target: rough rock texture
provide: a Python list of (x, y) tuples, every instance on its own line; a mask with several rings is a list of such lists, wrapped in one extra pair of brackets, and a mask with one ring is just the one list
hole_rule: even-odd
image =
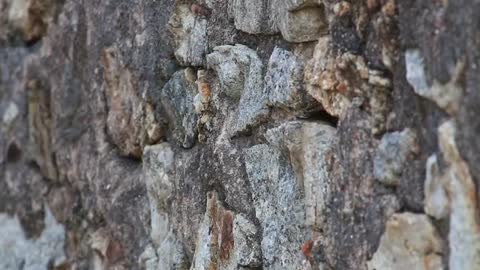
[(383, 0), (156, 0), (0, 0), (0, 269), (146, 269), (150, 270), (293, 269), (323, 270), (426, 269), (477, 270), (480, 266), (480, 218), (478, 196), (480, 189), (480, 100), (478, 3), (470, 0), (447, 1)]

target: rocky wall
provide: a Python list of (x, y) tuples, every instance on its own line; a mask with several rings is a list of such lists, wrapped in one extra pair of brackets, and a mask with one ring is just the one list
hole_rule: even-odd
[(472, 0), (363, 0), (359, 1), (317, 0), (0, 0), (0, 269), (48, 269), (245, 270), (249, 269), (280, 270), (398, 270), (480, 270), (480, 218), (477, 198), (480, 187), (480, 125), (479, 22), (480, 3)]

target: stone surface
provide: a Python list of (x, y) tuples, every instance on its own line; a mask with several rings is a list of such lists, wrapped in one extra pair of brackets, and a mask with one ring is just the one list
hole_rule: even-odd
[[(263, 229), (262, 252), (266, 269), (275, 269), (282, 267), (293, 269), (300, 269), (302, 257), (295, 248), (303, 244), (311, 232), (308, 228), (322, 228), (322, 213), (329, 198), (329, 176), (327, 172), (327, 155), (332, 146), (334, 133), (334, 129), (327, 125), (312, 123), (292, 122), (268, 131), (266, 136), (271, 146), (265, 144), (253, 146), (245, 151), (246, 168), (253, 191), (253, 197), (257, 217), (260, 221)], [(289, 156), (280, 151), (286, 147), (289, 151)]]
[(30, 249), (15, 256), (0, 243), (0, 269), (4, 263), (29, 263), (33, 269), (194, 269), (209, 265), (218, 269), (396, 269), (442, 269), (478, 269), (478, 199), (480, 172), (480, 126), (479, 55), (477, 18), (480, 6), (467, 0), (450, 1), (214, 0), (117, 1), (113, 0), (0, 0), (0, 237)]
[(387, 222), (385, 232), (381, 238), (379, 247), (372, 259), (368, 264), (368, 269), (390, 269), (394, 270), (399, 269), (427, 269), (435, 270), (444, 269), (442, 261), (442, 255), (444, 251), (444, 244), (437, 231), (426, 215), (408, 213), (394, 214)]

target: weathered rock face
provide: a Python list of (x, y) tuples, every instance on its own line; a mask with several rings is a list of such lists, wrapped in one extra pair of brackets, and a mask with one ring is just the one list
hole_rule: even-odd
[(480, 234), (478, 193), (480, 189), (479, 88), (478, 14), (480, 6), (471, 1), (319, 0), (170, 0), (162, 1), (64, 0), (0, 0), (0, 269), (103, 269), (194, 270), (299, 269), (320, 270), (347, 269), (431, 269), (476, 270), (480, 268)]

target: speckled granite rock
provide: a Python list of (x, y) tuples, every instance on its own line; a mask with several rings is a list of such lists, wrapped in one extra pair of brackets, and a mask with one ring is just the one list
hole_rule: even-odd
[(479, 52), (477, 19), (480, 6), (467, 0), (450, 1), (340, 0), (123, 0), (0, 0), (0, 269), (105, 269), (192, 270), (215, 269), (306, 269), (310, 270), (425, 269), (477, 270), (480, 263), (478, 196), (480, 189), (480, 129)]

